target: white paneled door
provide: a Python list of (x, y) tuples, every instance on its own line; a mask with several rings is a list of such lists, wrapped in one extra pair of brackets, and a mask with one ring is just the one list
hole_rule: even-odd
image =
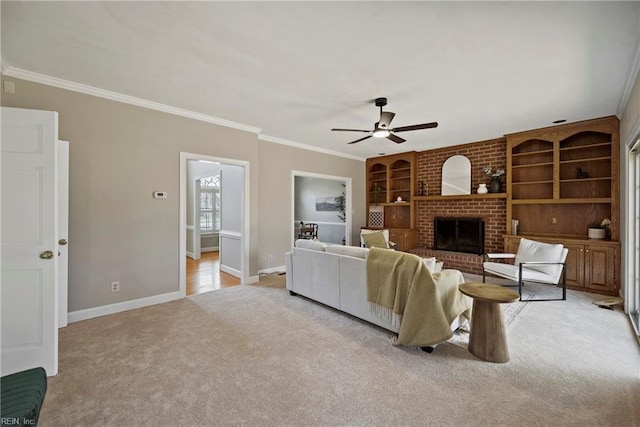
[(57, 141), (58, 155), (58, 169), (57, 173), (58, 181), (58, 247), (58, 327), (66, 327), (68, 323), (68, 239), (69, 181), (69, 141)]
[(49, 376), (56, 375), (58, 368), (58, 320), (57, 315), (58, 299), (58, 219), (57, 202), (58, 184), (57, 180), (58, 156), (57, 148), (58, 134), (58, 118), (55, 112), (7, 108), (3, 107), (0, 116), (2, 132), (1, 147), (1, 275), (1, 376), (38, 366), (44, 367)]

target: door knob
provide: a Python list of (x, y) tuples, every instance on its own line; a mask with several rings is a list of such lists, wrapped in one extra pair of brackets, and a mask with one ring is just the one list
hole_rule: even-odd
[(43, 252), (38, 256), (42, 259), (49, 260), (47, 259), (52, 259), (54, 256), (53, 252), (49, 250)]
[(66, 239), (62, 238), (63, 239), (60, 239), (58, 243), (61, 245), (67, 245), (68, 241)]

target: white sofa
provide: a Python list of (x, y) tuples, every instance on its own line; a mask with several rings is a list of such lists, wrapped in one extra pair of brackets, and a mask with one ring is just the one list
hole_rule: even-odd
[[(369, 249), (360, 247), (336, 245), (328, 245), (320, 242), (307, 240), (297, 240), (291, 252), (285, 253), (286, 271), (286, 286), (292, 295), (298, 294), (344, 312), (393, 332), (398, 332), (399, 328), (375, 315), (371, 310), (367, 298), (367, 257)], [(432, 259), (433, 265), (428, 265), (433, 272), (438, 270), (443, 266)], [(459, 317), (451, 325), (453, 331), (459, 327)]]

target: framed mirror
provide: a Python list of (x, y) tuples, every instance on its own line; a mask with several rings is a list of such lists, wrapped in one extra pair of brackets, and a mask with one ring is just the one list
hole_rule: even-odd
[(460, 155), (456, 155), (448, 158), (444, 163), (442, 167), (442, 180), (441, 195), (467, 195), (471, 194), (471, 163), (467, 157)]

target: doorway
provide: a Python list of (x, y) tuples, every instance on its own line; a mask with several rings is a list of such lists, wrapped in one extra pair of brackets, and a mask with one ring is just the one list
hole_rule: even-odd
[(313, 224), (315, 232), (313, 236), (322, 242), (347, 245), (351, 245), (352, 203), (352, 178), (327, 175), (298, 171), (292, 171), (292, 246), (298, 237), (304, 237), (302, 230), (308, 229), (307, 224)]
[[(221, 209), (221, 187), (223, 170), (239, 167), (223, 165), (218, 162), (214, 162), (199, 160), (187, 160), (187, 167), (187, 272), (186, 295), (188, 296), (211, 291), (240, 284), (240, 279), (234, 275), (221, 271), (220, 254)], [(231, 209), (238, 210), (233, 205)], [(234, 179), (232, 174), (229, 179)], [(232, 182), (231, 185), (238, 185)]]
[(200, 258), (197, 260), (187, 256), (186, 261), (186, 296), (196, 295), (201, 293), (208, 292), (238, 285), (241, 283), (240, 278), (234, 276), (230, 274), (220, 271), (220, 261), (219, 250), (202, 252)]
[[(248, 162), (214, 157), (208, 155), (180, 152), (180, 215), (179, 248), (180, 282), (179, 291), (182, 297), (234, 285), (248, 283), (249, 247), (249, 239), (247, 234), (249, 219), (249, 166)], [(200, 204), (200, 192), (209, 203)], [(215, 186), (208, 185), (215, 181)]]

